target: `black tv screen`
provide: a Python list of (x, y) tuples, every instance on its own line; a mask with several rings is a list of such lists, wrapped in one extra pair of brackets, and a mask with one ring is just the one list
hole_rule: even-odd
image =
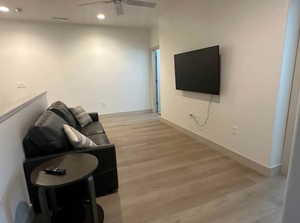
[(175, 67), (176, 85), (176, 89), (181, 90), (191, 91), (211, 94), (220, 95), (220, 61), (219, 46), (215, 46), (207, 48), (184, 53), (179, 54), (175, 55)]

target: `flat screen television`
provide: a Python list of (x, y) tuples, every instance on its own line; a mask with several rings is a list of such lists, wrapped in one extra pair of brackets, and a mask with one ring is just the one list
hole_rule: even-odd
[(220, 94), (220, 61), (219, 46), (214, 46), (207, 48), (193, 51), (179, 54), (175, 55), (175, 67), (176, 85), (176, 89), (181, 90), (197, 92), (218, 95)]

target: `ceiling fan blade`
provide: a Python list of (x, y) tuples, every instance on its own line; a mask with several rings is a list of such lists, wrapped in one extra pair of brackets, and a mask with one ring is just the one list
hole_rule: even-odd
[(98, 1), (94, 1), (85, 3), (78, 4), (78, 6), (85, 6), (97, 4), (102, 4), (100, 3), (104, 4), (103, 3), (105, 4), (108, 3), (112, 3), (115, 1), (111, 0), (105, 1), (99, 0)]
[(137, 0), (126, 0), (126, 3), (129, 5), (135, 6), (146, 7), (151, 8), (155, 8), (157, 4), (152, 2), (141, 1)]
[(116, 4), (115, 2), (115, 7), (117, 15), (120, 16), (118, 15), (123, 15), (124, 14), (124, 10), (123, 6), (121, 2), (117, 2)]

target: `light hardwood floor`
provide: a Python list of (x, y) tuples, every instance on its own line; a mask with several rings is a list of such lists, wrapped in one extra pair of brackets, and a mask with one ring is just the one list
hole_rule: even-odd
[(105, 211), (105, 223), (280, 223), (282, 204), (282, 198), (285, 181), (283, 177), (264, 178), (251, 170), (243, 167), (234, 161), (198, 142), (175, 129), (160, 122), (158, 116), (152, 113), (135, 113), (101, 118), (111, 142), (116, 143), (120, 186), (119, 192), (108, 196), (98, 198), (97, 202), (103, 206)]

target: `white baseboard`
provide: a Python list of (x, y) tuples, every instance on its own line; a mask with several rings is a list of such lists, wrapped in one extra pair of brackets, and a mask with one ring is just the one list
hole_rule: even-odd
[(153, 110), (151, 109), (147, 109), (145, 110), (132, 111), (126, 112), (113, 113), (109, 114), (100, 114), (101, 118), (108, 118), (121, 116), (125, 115), (136, 114), (151, 113), (153, 113)]
[(281, 166), (273, 167), (274, 168), (269, 168), (258, 163), (239, 154), (230, 150), (207, 139), (199, 135), (194, 133), (191, 131), (184, 128), (165, 119), (161, 118), (160, 121), (180, 131), (198, 141), (202, 143), (232, 159), (238, 162), (242, 165), (254, 170), (260, 174), (264, 176), (275, 176), (280, 174), (280, 172)]

